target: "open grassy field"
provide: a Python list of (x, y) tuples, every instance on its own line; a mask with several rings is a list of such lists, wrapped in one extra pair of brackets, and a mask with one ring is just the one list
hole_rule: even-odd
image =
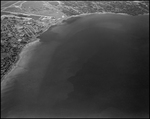
[[(30, 1), (24, 2), (20, 4), (20, 1), (19, 1), (13, 6), (7, 7), (5, 8), (4, 6), (3, 12), (18, 13), (34, 15), (39, 16), (48, 16), (55, 17), (57, 19), (61, 19), (64, 14), (60, 11), (59, 11), (50, 4), (48, 2), (40, 1)], [(17, 6), (19, 7), (16, 7)]]
[(19, 1), (1, 1), (1, 7), (7, 7)]

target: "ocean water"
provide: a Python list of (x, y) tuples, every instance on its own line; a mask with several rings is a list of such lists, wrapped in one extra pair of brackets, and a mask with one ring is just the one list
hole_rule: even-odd
[(1, 97), (3, 101), (2, 106), (3, 108), (2, 115), (6, 117), (148, 117), (149, 99), (149, 23), (149, 15), (141, 16), (132, 16), (112, 14), (95, 14), (76, 18), (72, 18), (63, 22), (61, 25), (56, 25), (50, 28), (40, 36), (40, 45), (34, 48), (30, 56), (30, 60), (24, 67), (26, 68), (26, 72), (10, 76), (9, 80), (14, 80), (12, 84), (8, 84), (5, 89), (4, 93)]

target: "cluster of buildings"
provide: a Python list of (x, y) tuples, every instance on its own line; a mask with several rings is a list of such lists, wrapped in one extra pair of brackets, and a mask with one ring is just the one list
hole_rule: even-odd
[(48, 28), (48, 24), (44, 23), (45, 22), (35, 20), (30, 18), (26, 18), (13, 16), (4, 16), (6, 17), (1, 17), (1, 78), (10, 70), (13, 65), (19, 58), (19, 54), (22, 50), (24, 47), (24, 46), (33, 41), (36, 40), (37, 36), (38, 36), (42, 33)]
[(130, 15), (134, 16), (138, 15), (147, 14), (149, 13), (149, 1), (141, 1), (137, 2), (133, 1), (62, 1), (61, 4), (55, 6), (55, 8), (59, 10), (63, 13), (67, 15), (69, 17), (75, 15), (87, 14), (92, 13), (104, 13), (108, 12), (113, 13), (121, 13)]

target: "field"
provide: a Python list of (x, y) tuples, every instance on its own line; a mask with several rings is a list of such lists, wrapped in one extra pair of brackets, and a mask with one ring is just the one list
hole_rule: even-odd
[[(4, 7), (3, 11), (5, 12), (16, 13), (20, 13), (33, 15), (42, 16), (51, 16), (57, 18), (55, 19), (62, 18), (63, 14), (64, 15), (61, 11), (59, 11), (50, 4), (48, 2), (40, 1), (30, 1), (26, 2), (23, 2), (21, 5), (20, 2), (18, 2), (14, 5), (12, 5), (8, 7)], [(3, 3), (4, 5), (4, 2)]]
[(19, 1), (1, 1), (1, 7), (7, 7)]

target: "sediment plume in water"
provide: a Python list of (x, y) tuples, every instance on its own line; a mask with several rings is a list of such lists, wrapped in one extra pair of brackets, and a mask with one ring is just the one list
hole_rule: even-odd
[(22, 51), (19, 55), (20, 58), (19, 59), (16, 64), (15, 64), (7, 75), (6, 75), (1, 83), (1, 100), (2, 98), (1, 105), (1, 111), (3, 116), (3, 113), (7, 107), (8, 106), (12, 105), (10, 104), (12, 103), (8, 101), (10, 97), (11, 100), (13, 96), (12, 97), (13, 93), (12, 92), (14, 91), (14, 87), (16, 82), (14, 77), (18, 74), (23, 73), (28, 70), (26, 67), (26, 66), (30, 60), (31, 56), (32, 58), (32, 54), (34, 51), (33, 52), (34, 48), (38, 45), (36, 44), (39, 44), (39, 39), (37, 39), (37, 40), (31, 43), (24, 47)]
[(149, 60), (148, 55), (148, 50), (149, 46), (148, 44), (149, 38), (148, 33), (148, 17), (135, 17), (116, 15), (102, 15), (98, 16), (91, 16), (79, 19), (80, 20), (73, 21), (69, 24), (58, 26), (51, 28), (42, 35), (40, 37), (40, 43), (30, 51), (27, 54), (28, 57), (22, 57), (30, 62), (23, 63), (22, 61), (21, 66), (25, 65), (26, 70), (10, 77), (13, 80), (12, 85), (8, 85), (7, 89), (3, 95), (3, 114), (6, 117), (51, 117), (113, 117), (144, 117), (148, 116), (148, 96), (149, 98), (148, 83), (149, 80), (148, 75), (149, 71), (148, 64)]

